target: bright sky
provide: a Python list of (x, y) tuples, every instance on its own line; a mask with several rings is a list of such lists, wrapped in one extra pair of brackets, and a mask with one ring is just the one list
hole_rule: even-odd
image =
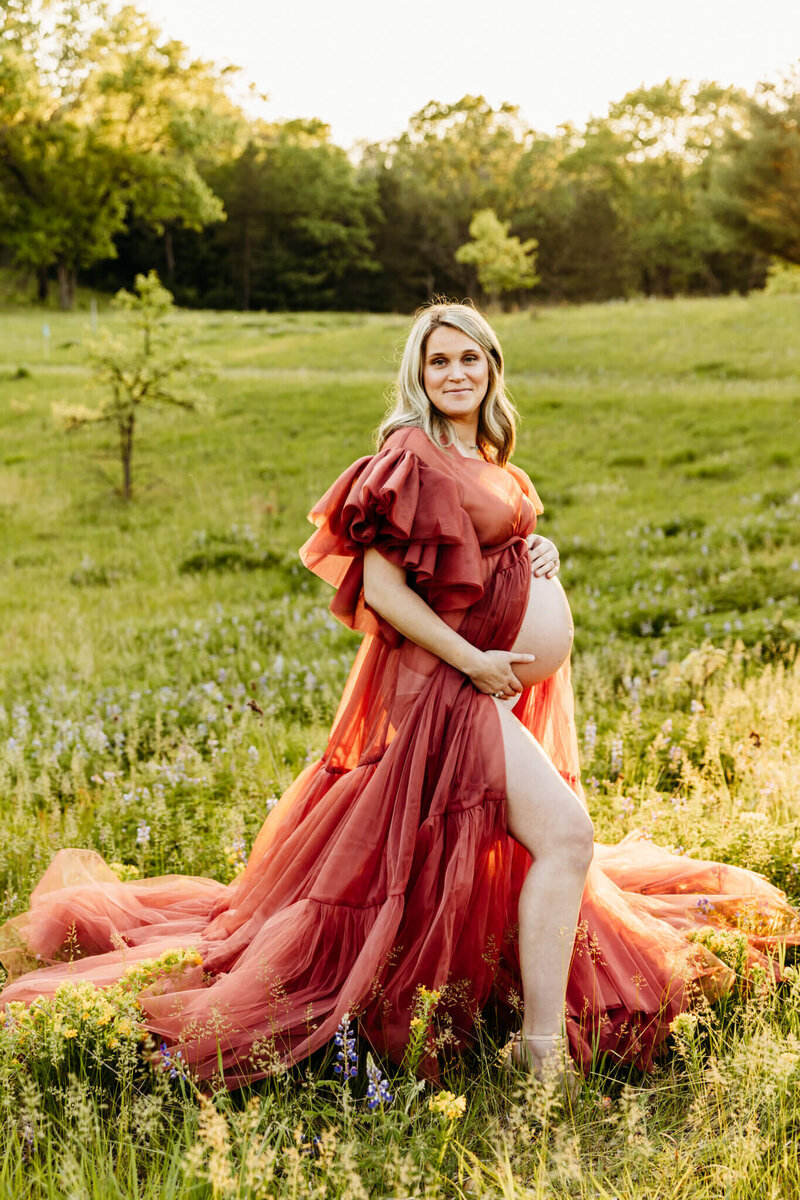
[(673, 0), (659, 4), (633, 0), (417, 0), (137, 0), (167, 34), (186, 42), (195, 56), (240, 65), (244, 78), (270, 97), (266, 105), (246, 107), (267, 118), (319, 117), (331, 126), (333, 141), (348, 148), (358, 139), (379, 140), (402, 132), (411, 114), (431, 100), (454, 102), (466, 94), (483, 94), (494, 106), (506, 100), (520, 106), (522, 117), (536, 130), (551, 133), (566, 120), (581, 125), (592, 115), (605, 116), (609, 104), (641, 84), (652, 85), (670, 77), (738, 84), (750, 90), (761, 78), (781, 76), (800, 56), (800, 0)]

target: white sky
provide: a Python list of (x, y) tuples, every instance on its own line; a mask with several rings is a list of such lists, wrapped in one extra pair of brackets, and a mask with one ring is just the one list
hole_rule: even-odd
[(800, 56), (800, 0), (582, 0), (335, 0), (137, 0), (167, 34), (186, 42), (195, 56), (240, 65), (244, 82), (251, 82), (269, 97), (266, 105), (248, 105), (248, 110), (271, 119), (319, 117), (331, 126), (333, 141), (348, 148), (358, 139), (379, 140), (402, 132), (411, 114), (431, 100), (454, 102), (466, 94), (483, 94), (494, 106), (506, 100), (520, 106), (522, 117), (536, 130), (553, 133), (566, 120), (582, 126), (590, 115), (605, 116), (609, 104), (641, 84), (651, 85), (672, 77), (737, 84), (750, 90), (761, 78), (781, 76)]

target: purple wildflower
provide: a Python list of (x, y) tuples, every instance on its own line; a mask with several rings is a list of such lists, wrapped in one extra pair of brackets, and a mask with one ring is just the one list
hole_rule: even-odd
[(162, 1042), (160, 1047), (161, 1061), (161, 1069), (164, 1071), (169, 1071), (171, 1080), (176, 1078), (182, 1071), (184, 1065), (182, 1061), (182, 1051), (178, 1050), (174, 1057), (166, 1043)]
[(357, 1056), (355, 1048), (355, 1035), (350, 1028), (350, 1018), (349, 1013), (345, 1013), (334, 1037), (334, 1043), (339, 1049), (337, 1055), (337, 1061), (333, 1068), (335, 1073), (342, 1076), (343, 1080), (354, 1078), (357, 1074)]
[(384, 1079), (379, 1068), (370, 1055), (367, 1056), (367, 1067), (368, 1085), (366, 1095), (368, 1106), (372, 1111), (380, 1104), (391, 1104), (393, 1096), (388, 1087), (388, 1081)]

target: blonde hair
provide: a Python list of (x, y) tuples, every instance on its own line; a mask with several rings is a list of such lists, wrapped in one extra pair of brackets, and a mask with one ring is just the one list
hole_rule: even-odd
[(446, 326), (459, 330), (478, 344), (487, 356), (489, 378), (487, 390), (479, 411), (476, 444), (483, 454), (503, 467), (514, 450), (518, 412), (505, 390), (503, 355), (497, 336), (487, 321), (472, 305), (452, 302), (434, 302), (418, 310), (404, 348), (396, 381), (390, 394), (391, 406), (375, 434), (378, 450), (393, 432), (401, 428), (420, 427), (437, 446), (453, 445), (457, 437), (451, 421), (433, 406), (424, 388), (423, 373), (427, 342), (434, 328)]

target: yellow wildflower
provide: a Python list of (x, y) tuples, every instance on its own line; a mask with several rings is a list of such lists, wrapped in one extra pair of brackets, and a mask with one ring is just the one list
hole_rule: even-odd
[(77, 1030), (71, 1027), (64, 1030), (64, 1037), (69, 1039), (77, 1037)]
[(687, 1010), (676, 1015), (670, 1023), (669, 1028), (674, 1035), (686, 1037), (691, 1037), (699, 1021), (698, 1015), (690, 1010)]
[(123, 1018), (118, 1025), (118, 1032), (124, 1036), (129, 1034), (132, 1028), (131, 1023), (128, 1018)]
[(114, 1049), (119, 1046), (119, 1042), (117, 1038), (112, 1038), (108, 1040), (107, 1044), (109, 1048)]
[(451, 1092), (443, 1091), (434, 1096), (429, 1098), (428, 1105), (429, 1110), (450, 1120), (456, 1120), (463, 1116), (466, 1110), (466, 1097), (462, 1095), (457, 1097)]
[(426, 1027), (426, 1022), (420, 1017), (416, 1016), (411, 1019), (410, 1023), (410, 1027), (412, 1030)]

